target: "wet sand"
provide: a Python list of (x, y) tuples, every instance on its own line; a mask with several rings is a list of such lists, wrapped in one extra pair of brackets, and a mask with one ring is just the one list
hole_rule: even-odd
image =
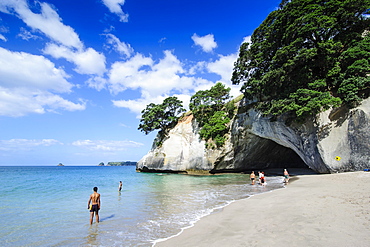
[(228, 246), (236, 247), (243, 246), (329, 246), (338, 247), (353, 246), (360, 247), (370, 246), (370, 172), (355, 172), (335, 174), (298, 176), (284, 188), (235, 202), (226, 207), (222, 211), (203, 218), (192, 227), (185, 230), (179, 235), (162, 242), (156, 243), (156, 247), (168, 246), (173, 247), (189, 246), (193, 247)]

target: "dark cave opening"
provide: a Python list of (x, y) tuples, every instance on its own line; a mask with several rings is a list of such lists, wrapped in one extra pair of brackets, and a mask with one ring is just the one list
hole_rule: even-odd
[(259, 170), (282, 171), (284, 168), (289, 169), (298, 169), (312, 171), (305, 163), (296, 152), (289, 148), (281, 145), (271, 140), (252, 135), (243, 145), (235, 145), (234, 154), (235, 159), (234, 159), (232, 164), (221, 160), (220, 161), (211, 172), (213, 173), (224, 172), (247, 172)]
[(285, 168), (309, 168), (299, 156), (296, 152), (289, 148), (282, 146), (275, 142), (268, 139), (259, 138), (258, 145), (254, 145), (255, 148), (245, 157), (242, 163), (248, 165), (249, 168), (262, 169)]

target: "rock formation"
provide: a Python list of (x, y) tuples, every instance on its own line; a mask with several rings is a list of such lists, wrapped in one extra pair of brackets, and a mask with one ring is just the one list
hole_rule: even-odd
[(199, 139), (199, 128), (196, 121), (192, 115), (185, 116), (171, 131), (160, 147), (153, 145), (152, 149), (137, 164), (137, 171), (186, 172), (192, 171), (223, 172), (237, 172), (261, 169), (290, 167), (307, 167), (319, 173), (328, 173), (359, 170), (370, 167), (370, 97), (356, 108), (350, 109), (343, 107), (326, 111), (320, 114), (313, 120), (308, 121), (302, 124), (298, 124), (283, 116), (273, 121), (253, 109), (244, 100), (239, 103), (238, 112), (231, 122), (227, 140), (224, 146), (218, 149), (206, 149), (204, 140)]

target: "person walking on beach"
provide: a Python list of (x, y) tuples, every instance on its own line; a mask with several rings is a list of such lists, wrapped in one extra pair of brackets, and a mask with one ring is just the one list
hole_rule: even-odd
[(122, 188), (122, 181), (120, 181), (119, 184), (118, 191), (120, 192)]
[(289, 180), (289, 174), (287, 170), (288, 169), (284, 169), (284, 183), (287, 184), (288, 184)]
[(253, 186), (255, 183), (255, 178), (256, 176), (253, 170), (250, 175), (250, 179), (252, 183)]
[(92, 195), (91, 193), (89, 200), (88, 201), (88, 209), (90, 209), (90, 225), (92, 225), (93, 221), (93, 217), (95, 212), (96, 222), (99, 223), (99, 214), (98, 212), (100, 209), (101, 204), (100, 199), (100, 195), (101, 194), (97, 193), (98, 189), (97, 187), (94, 187), (93, 190), (94, 191)]

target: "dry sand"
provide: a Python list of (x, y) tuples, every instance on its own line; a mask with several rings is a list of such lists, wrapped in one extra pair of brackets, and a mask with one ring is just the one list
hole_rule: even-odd
[(266, 247), (275, 246), (326, 246), (345, 247), (350, 246), (361, 247), (370, 246), (370, 172), (352, 172), (347, 173), (320, 175), (309, 175), (299, 176), (297, 180), (288, 184), (286, 188), (254, 196), (250, 198), (235, 202), (226, 207), (222, 211), (203, 218), (192, 227), (185, 230), (179, 235), (162, 242), (156, 243), (156, 247), (168, 246), (173, 247), (185, 246), (189, 247), (214, 246), (220, 247), (230, 246), (234, 247), (243, 246), (262, 246)]

